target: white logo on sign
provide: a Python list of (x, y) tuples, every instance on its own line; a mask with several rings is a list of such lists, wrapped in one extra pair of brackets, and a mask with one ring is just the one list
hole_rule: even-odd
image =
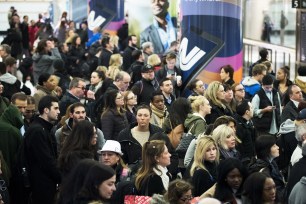
[(181, 70), (186, 71), (192, 68), (200, 59), (202, 57), (207, 53), (205, 52), (198, 47), (196, 46), (186, 55), (187, 54), (188, 40), (185, 36), (181, 42), (180, 49), (179, 47), (180, 57), (180, 66)]
[(96, 27), (99, 27), (106, 19), (103, 17), (99, 15), (96, 19), (94, 19), (95, 13), (95, 11), (91, 11), (89, 15), (87, 20), (88, 22), (88, 26), (89, 30), (93, 31), (92, 30)]

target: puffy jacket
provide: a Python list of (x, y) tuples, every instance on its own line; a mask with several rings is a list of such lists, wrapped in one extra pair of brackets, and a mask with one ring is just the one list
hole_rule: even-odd
[(111, 109), (105, 113), (102, 114), (101, 121), (101, 130), (103, 131), (105, 139), (108, 140), (118, 140), (118, 136), (119, 132), (127, 127), (128, 127), (128, 122), (125, 114), (119, 114), (116, 110), (112, 109)]
[[(121, 145), (123, 155), (122, 157), (125, 163), (130, 164), (136, 163), (141, 160), (142, 156), (142, 147), (140, 143), (132, 136), (131, 129), (138, 125), (136, 123), (132, 124), (123, 130), (119, 133), (118, 140)], [(164, 131), (160, 128), (154, 125), (150, 124), (149, 126), (149, 130), (150, 134), (149, 139), (150, 141), (150, 137), (156, 133), (162, 132)]]

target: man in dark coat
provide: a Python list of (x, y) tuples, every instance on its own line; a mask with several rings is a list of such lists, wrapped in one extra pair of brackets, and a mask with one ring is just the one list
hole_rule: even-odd
[(138, 50), (137, 45), (137, 37), (134, 35), (130, 35), (128, 38), (128, 45), (125, 49), (123, 53), (123, 69), (124, 71), (128, 71), (133, 62), (135, 61), (132, 56), (132, 52), (135, 50)]
[(102, 45), (102, 51), (99, 57), (99, 61), (98, 64), (102, 66), (109, 67), (109, 64), (110, 58), (113, 53), (114, 46), (112, 42), (110, 41), (110, 37), (108, 36), (104, 36), (102, 39), (101, 43)]
[(22, 36), (22, 45), (23, 55), (24, 53), (27, 57), (31, 56), (29, 54), (29, 32), (28, 17), (26, 14), (23, 18), (23, 21), (20, 25), (20, 29)]
[(155, 77), (154, 68), (153, 66), (146, 64), (148, 65), (144, 65), (141, 70), (142, 80), (139, 81), (135, 83), (131, 89), (132, 90), (134, 94), (138, 96), (138, 104), (144, 103), (148, 105), (150, 104), (151, 96), (154, 91), (159, 89), (159, 85), (158, 82)]
[(302, 153), (303, 157), (293, 166), (290, 172), (288, 181), (287, 186), (287, 198), (289, 197), (290, 193), (295, 185), (303, 176), (306, 176), (306, 144), (304, 143), (302, 147)]
[(285, 122), (288, 119), (294, 121), (298, 115), (298, 104), (303, 101), (303, 95), (301, 90), (299, 86), (295, 85), (291, 85), (288, 89), (288, 95), (289, 93), (290, 100), (285, 106), (282, 112), (281, 119), (281, 123)]
[(34, 204), (53, 204), (55, 196), (57, 184), (60, 184), (61, 176), (56, 164), (57, 155), (56, 142), (55, 138), (53, 134), (51, 134), (51, 130), (53, 127), (53, 123), (58, 120), (58, 117), (60, 112), (57, 98), (48, 95), (43, 97), (40, 101), (38, 106), (39, 114), (40, 114), (33, 122), (25, 134), (24, 143), (24, 149), (25, 159), (27, 164), (29, 176), (30, 184), (31, 184), (32, 202)]
[[(66, 91), (66, 92), (61, 99), (59, 103), (61, 115), (65, 115), (67, 108), (72, 104), (78, 102), (80, 102), (81, 99), (85, 97), (92, 99), (95, 99), (94, 94), (94, 92), (90, 91), (91, 90), (86, 91), (86, 85), (84, 80), (80, 78), (75, 78), (70, 82), (69, 86), (69, 90)], [(86, 96), (85, 94), (86, 92)]]

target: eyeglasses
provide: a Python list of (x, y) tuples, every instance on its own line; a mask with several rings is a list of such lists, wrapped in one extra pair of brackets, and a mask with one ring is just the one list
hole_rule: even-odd
[(182, 198), (179, 199), (184, 202), (189, 201), (193, 199), (193, 197), (191, 194), (190, 196), (186, 196)]

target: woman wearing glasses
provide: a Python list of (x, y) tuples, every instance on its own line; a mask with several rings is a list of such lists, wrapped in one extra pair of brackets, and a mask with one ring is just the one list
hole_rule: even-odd
[(135, 107), (137, 104), (137, 96), (131, 91), (126, 91), (124, 95), (124, 107), (126, 111), (126, 116), (129, 124), (131, 124), (137, 122), (136, 117), (136, 111)]
[(152, 204), (189, 204), (192, 199), (193, 199), (192, 190), (192, 185), (189, 183), (181, 179), (177, 179), (169, 183), (168, 191), (163, 195), (155, 194), (154, 194), (150, 202)]
[(235, 99), (236, 105), (238, 105), (242, 103), (242, 102), (245, 98), (245, 90), (242, 84), (239, 84), (237, 83), (233, 85), (232, 88), (234, 96), (234, 101)]
[(127, 120), (125, 112), (123, 108), (124, 106), (124, 99), (123, 95), (118, 91), (120, 90), (114, 90), (107, 92), (107, 93), (105, 97), (105, 109), (102, 114), (101, 117), (101, 129), (103, 133), (106, 140), (114, 140), (118, 141), (118, 136), (119, 132), (127, 127), (128, 127), (128, 120)]

